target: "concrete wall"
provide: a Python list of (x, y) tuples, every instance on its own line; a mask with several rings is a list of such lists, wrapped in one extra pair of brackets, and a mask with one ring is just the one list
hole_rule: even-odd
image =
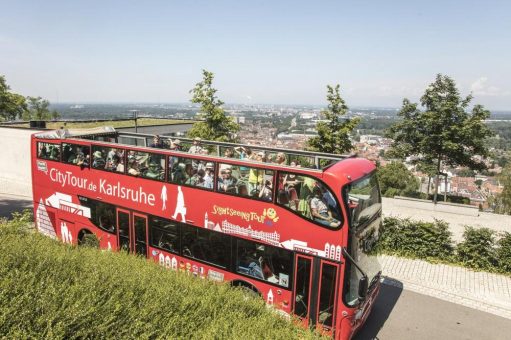
[(0, 127), (0, 193), (24, 196), (32, 198), (32, 184), (30, 160), (30, 138), (32, 134), (41, 130), (22, 129), (18, 128)]
[(477, 227), (486, 227), (498, 232), (503, 231), (511, 232), (511, 216), (481, 212), (475, 207), (456, 204), (438, 202), (436, 205), (429, 201), (411, 199), (393, 198), (383, 198), (383, 214), (386, 216), (392, 216), (432, 222), (436, 219), (442, 220), (448, 222), (455, 241), (461, 241), (465, 225)]
[[(185, 123), (183, 124), (162, 125), (146, 126), (139, 126), (137, 130), (138, 133), (152, 134), (165, 135), (173, 135), (179, 132), (186, 133), (193, 125), (193, 123)], [(115, 130), (122, 132), (135, 132), (135, 127), (131, 128), (118, 128)]]

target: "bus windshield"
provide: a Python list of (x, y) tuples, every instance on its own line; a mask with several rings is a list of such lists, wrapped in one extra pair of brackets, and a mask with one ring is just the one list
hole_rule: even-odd
[(346, 266), (347, 276), (345, 294), (345, 300), (348, 305), (356, 305), (358, 302), (358, 287), (360, 278), (365, 274), (367, 277), (370, 287), (377, 279), (381, 270), (381, 266), (378, 261), (376, 255), (372, 254), (372, 250), (379, 236), (379, 230), (381, 219), (381, 199), (376, 174), (374, 173), (369, 176), (353, 183), (348, 187), (347, 198), (350, 216), (348, 251), (357, 264), (364, 271), (362, 272), (348, 261)]

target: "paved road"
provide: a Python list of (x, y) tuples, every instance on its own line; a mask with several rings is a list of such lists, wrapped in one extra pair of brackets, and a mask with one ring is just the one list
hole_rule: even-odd
[(31, 198), (23, 196), (19, 196), (6, 194), (0, 194), (0, 217), (5, 217), (9, 218), (13, 212), (17, 211), (21, 211), (28, 208), (32, 208), (32, 202)]
[(356, 340), (376, 339), (383, 340), (390, 339), (394, 340), (409, 339), (417, 340), (428, 339), (450, 339), (454, 340), (461, 339), (511, 339), (511, 320), (503, 318), (435, 298), (405, 290), (393, 286), (383, 285), (381, 293), (371, 314), (368, 319), (364, 329), (357, 335)]

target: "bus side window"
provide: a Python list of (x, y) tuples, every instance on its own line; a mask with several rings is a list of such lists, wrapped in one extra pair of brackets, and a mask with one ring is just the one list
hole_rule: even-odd
[(300, 215), (317, 223), (332, 228), (336, 228), (342, 223), (339, 207), (334, 196), (327, 186), (312, 177), (290, 173), (280, 172), (278, 178), (277, 203), (299, 213)]
[(292, 253), (287, 250), (266, 245), (242, 239), (237, 239), (237, 247), (236, 270), (239, 273), (256, 278), (285, 287), (289, 287), (289, 280), (292, 270)]
[(210, 263), (223, 268), (226, 268), (230, 262), (230, 236), (225, 234), (205, 229), (187, 225), (182, 225), (182, 255), (186, 257), (192, 258)]
[(172, 183), (181, 184), (213, 190), (215, 164), (212, 162), (207, 162), (203, 160), (181, 157), (175, 157), (169, 156), (169, 173), (168, 181)]
[(90, 160), (90, 147), (76, 144), (62, 143), (62, 162), (70, 164), (77, 165), (83, 167), (88, 167)]
[(60, 144), (47, 143), (43, 142), (38, 142), (37, 145), (38, 154), (38, 158), (39, 158), (56, 161), (60, 161)]
[(81, 196), (78, 196), (79, 200), (82, 205), (90, 208), (91, 212), (91, 216), (90, 220), (93, 224), (101, 229), (110, 233), (115, 234), (117, 221), (116, 216), (116, 207), (113, 205)]
[(151, 246), (155, 247), (172, 252), (178, 253), (180, 248), (179, 232), (179, 228), (177, 224), (169, 220), (153, 216), (151, 216), (149, 220), (150, 231), (150, 242)]

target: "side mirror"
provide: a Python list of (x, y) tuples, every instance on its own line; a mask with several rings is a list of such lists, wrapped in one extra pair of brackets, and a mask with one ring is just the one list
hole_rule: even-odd
[(367, 294), (368, 288), (368, 280), (366, 276), (363, 276), (359, 281), (358, 292), (359, 298), (360, 300), (364, 300)]

